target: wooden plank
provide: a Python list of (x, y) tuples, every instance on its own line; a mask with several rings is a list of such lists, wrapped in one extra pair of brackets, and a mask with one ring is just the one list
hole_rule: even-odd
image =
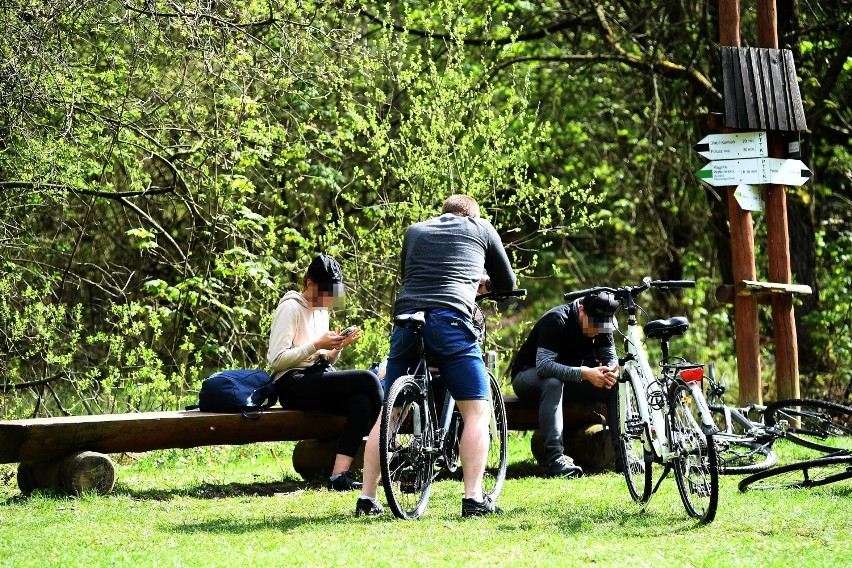
[(737, 98), (734, 77), (735, 72), (734, 63), (734, 48), (724, 46), (720, 49), (722, 65), (723, 80), (724, 114), (724, 124), (733, 127), (738, 122), (736, 103)]
[[(247, 419), (241, 414), (204, 413), (199, 411), (154, 412), (45, 418), (0, 421), (0, 463), (41, 462), (65, 457), (80, 452), (99, 452), (104, 454), (147, 451), (172, 448), (187, 448), (214, 445), (231, 445), (272, 441), (296, 441), (310, 439), (328, 439), (338, 437), (344, 424), (344, 418), (324, 413), (271, 409), (256, 420)], [(523, 402), (515, 395), (504, 396), (509, 428), (515, 430), (538, 430), (538, 409), (536, 405)], [(606, 406), (599, 403), (563, 404), (563, 416), (566, 427), (586, 425), (597, 421), (596, 410), (606, 414)]]
[[(534, 430), (539, 430), (538, 405), (522, 401), (515, 395), (505, 395), (504, 400), (508, 429), (517, 431)], [(563, 401), (563, 429), (582, 427), (600, 423), (600, 417), (595, 413), (599, 411), (602, 415), (607, 416), (606, 404), (597, 402), (580, 402), (572, 403)]]
[(756, 73), (754, 50), (748, 49), (740, 49), (741, 59), (744, 63), (743, 68), (743, 94), (745, 102), (749, 129), (759, 129), (761, 124), (759, 114), (759, 109), (761, 97), (759, 78)]
[(160, 449), (239, 444), (272, 441), (289, 441), (316, 438), (338, 437), (345, 419), (331, 414), (270, 409), (257, 420), (246, 419), (242, 414), (205, 413), (194, 411), (157, 412), (31, 419), (27, 420), (0, 421), (0, 463), (49, 460), (82, 451), (91, 451), (103, 453), (140, 452)]
[(753, 296), (763, 293), (782, 294), (793, 294), (808, 295), (812, 293), (810, 286), (793, 284), (761, 282), (750, 280), (742, 280), (734, 286), (737, 296)]
[(792, 51), (786, 48), (783, 52), (785, 68), (787, 75), (788, 92), (790, 97), (790, 106), (793, 123), (792, 130), (797, 130), (799, 131), (807, 129), (806, 119), (803, 107), (799, 85), (797, 79), (797, 75)]
[(750, 60), (752, 66), (753, 80), (755, 84), (754, 90), (755, 92), (755, 104), (757, 108), (757, 114), (754, 129), (760, 129), (764, 128), (768, 120), (768, 110), (766, 98), (764, 94), (766, 86), (763, 81), (761, 70), (761, 61), (759, 55), (759, 51), (755, 49), (748, 49)]
[(786, 76), (784, 71), (780, 49), (768, 49), (771, 73), (771, 79), (773, 86), (773, 97), (778, 119), (778, 126), (777, 130), (787, 131), (792, 130), (789, 120), (789, 111), (786, 102), (787, 93)]
[(741, 50), (736, 50), (734, 59), (735, 71), (734, 78), (736, 94), (737, 120), (736, 128), (750, 128), (748, 106), (746, 98), (746, 91), (748, 84), (744, 79), (747, 75), (747, 62), (745, 56), (745, 52)]

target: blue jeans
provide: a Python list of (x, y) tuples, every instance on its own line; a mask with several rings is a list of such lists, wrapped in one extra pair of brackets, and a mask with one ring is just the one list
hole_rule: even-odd
[[(430, 365), (437, 367), (443, 383), (456, 400), (489, 400), (488, 378), (477, 339), (478, 335), (470, 322), (455, 311), (443, 308), (426, 310), (426, 319), (422, 332)], [(396, 325), (392, 333), (386, 373), (385, 396), (396, 378), (413, 372), (419, 361), (419, 354), (417, 336), (413, 331)], [(412, 310), (404, 313), (414, 313), (420, 310)]]

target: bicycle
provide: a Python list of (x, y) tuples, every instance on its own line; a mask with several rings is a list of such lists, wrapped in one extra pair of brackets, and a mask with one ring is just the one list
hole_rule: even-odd
[(777, 464), (778, 456), (772, 447), (774, 441), (785, 436), (786, 422), (770, 426), (760, 422), (766, 407), (754, 404), (739, 408), (726, 405), (724, 401), (725, 385), (715, 379), (714, 365), (709, 364), (708, 371), (707, 403), (718, 429), (714, 436), (721, 474), (747, 474), (765, 470)]
[[(796, 398), (776, 401), (764, 406), (752, 404), (742, 408), (733, 408), (724, 404), (725, 385), (715, 380), (713, 365), (709, 366), (707, 397), (709, 407), (720, 430), (714, 436), (720, 456), (721, 474), (755, 473), (766, 470), (778, 463), (778, 457), (772, 447), (776, 439), (783, 438), (802, 446), (828, 453), (850, 447), (852, 439), (852, 408), (822, 400)], [(749, 418), (753, 414), (763, 418), (763, 423)]]
[[(621, 309), (627, 310), (627, 333), (624, 337), (625, 356), (619, 358), (620, 374), (618, 386), (618, 416), (616, 421), (623, 469), (629, 492), (634, 501), (646, 504), (668, 474), (673, 469), (680, 496), (688, 515), (705, 523), (713, 521), (718, 503), (718, 458), (712, 436), (715, 429), (699, 384), (703, 374), (703, 366), (669, 354), (668, 340), (684, 333), (688, 327), (688, 319), (681, 317), (650, 321), (643, 327), (645, 338), (661, 340), (662, 356), (660, 363), (661, 373), (657, 378), (652, 371), (639, 329), (637, 311), (641, 309), (634, 300), (651, 286), (662, 290), (694, 287), (694, 281), (653, 281), (646, 276), (640, 286), (600, 287), (564, 294), (568, 302), (596, 292), (610, 292), (621, 304)], [(654, 463), (664, 464), (664, 469), (656, 486), (652, 489)], [(696, 412), (702, 422), (696, 420)]]
[(767, 424), (776, 424), (782, 421), (788, 423), (785, 437), (795, 443), (813, 449), (829, 453), (823, 456), (793, 463), (755, 473), (741, 480), (738, 485), (739, 491), (785, 488), (804, 488), (820, 486), (852, 478), (852, 407), (821, 400), (799, 399), (776, 401), (766, 407), (765, 416)]
[[(417, 365), (411, 374), (401, 376), (394, 381), (386, 398), (380, 424), (379, 454), (383, 488), (390, 508), (396, 517), (402, 519), (416, 519), (423, 515), (431, 494), (433, 482), (442, 470), (455, 473), (459, 465), (459, 441), (463, 428), (461, 414), (449, 392), (445, 392), (439, 413), (436, 403), (439, 399), (435, 383), (435, 378), (429, 368), (422, 332), (426, 319), (425, 312), (395, 316), (394, 324), (413, 330), (418, 339), (420, 357)], [(484, 493), (494, 501), (499, 496), (505, 480), (507, 461), (507, 443), (508, 431), (504, 404), (499, 385), (491, 370), (487, 369), (492, 414), (489, 427), (489, 448), (483, 484)], [(526, 290), (515, 290), (505, 293), (491, 292), (477, 296), (477, 302), (488, 300), (498, 301), (526, 295)], [(480, 342), (484, 340), (484, 329), (480, 336)]]
[(821, 486), (848, 479), (852, 479), (852, 452), (845, 450), (841, 450), (832, 454), (809, 460), (798, 462), (759, 472), (742, 479), (737, 486), (742, 493), (749, 489), (758, 490), (785, 488), (805, 488)]

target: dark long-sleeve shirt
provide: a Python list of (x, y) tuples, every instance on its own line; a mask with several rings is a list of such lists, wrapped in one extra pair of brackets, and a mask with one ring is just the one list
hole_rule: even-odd
[(513, 376), (527, 368), (535, 367), (540, 377), (554, 377), (569, 382), (581, 382), (581, 367), (613, 366), (618, 362), (612, 334), (600, 334), (590, 338), (583, 334), (578, 309), (578, 301), (570, 303), (558, 306), (549, 311), (539, 319), (518, 351), (511, 371)]

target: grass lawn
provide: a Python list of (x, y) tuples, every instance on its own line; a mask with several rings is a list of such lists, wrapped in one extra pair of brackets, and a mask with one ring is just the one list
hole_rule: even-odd
[(644, 512), (630, 500), (623, 478), (613, 473), (570, 480), (539, 478), (529, 456), (528, 439), (513, 435), (509, 478), (499, 502), (507, 513), (498, 517), (460, 519), (461, 484), (450, 480), (437, 483), (425, 517), (417, 521), (397, 521), (390, 514), (374, 519), (352, 517), (356, 495), (327, 492), (319, 482), (304, 483), (291, 468), (292, 444), (283, 443), (152, 452), (127, 458), (117, 465), (118, 481), (112, 495), (69, 498), (47, 492), (21, 497), (14, 476), (15, 466), (0, 466), (0, 566), (319, 566), (542, 565), (589, 566), (852, 566), (852, 481), (817, 489), (738, 493), (736, 486), (739, 476), (723, 476), (718, 518), (708, 526), (698, 525), (684, 514), (673, 478), (666, 479)]

